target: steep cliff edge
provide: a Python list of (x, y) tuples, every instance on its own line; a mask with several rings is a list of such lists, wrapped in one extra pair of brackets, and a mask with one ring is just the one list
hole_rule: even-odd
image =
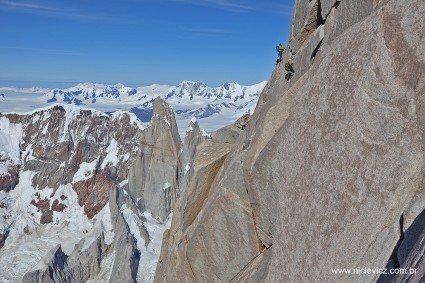
[[(199, 164), (219, 164), (206, 170), (199, 169), (177, 203), (171, 228), (164, 236), (162, 251), (154, 282), (373, 282), (377, 281), (418, 282), (424, 279), (423, 211), (425, 207), (424, 167), (425, 35), (425, 6), (423, 1), (333, 0), (297, 0), (294, 15), (289, 46), (296, 54), (294, 59), (295, 75), (286, 85), (283, 64), (275, 70), (259, 101), (251, 120), (225, 155), (213, 150), (206, 159), (201, 154), (209, 142), (200, 144), (194, 158), (210, 160)], [(337, 274), (331, 270), (339, 268), (383, 268), (416, 267), (418, 273), (384, 278), (377, 274)]]

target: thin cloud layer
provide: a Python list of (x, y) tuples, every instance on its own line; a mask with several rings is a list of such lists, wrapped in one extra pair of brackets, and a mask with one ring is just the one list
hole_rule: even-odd
[(168, 0), (175, 3), (179, 3), (188, 5), (192, 5), (201, 6), (219, 9), (226, 10), (232, 12), (257, 12), (278, 13), (291, 16), (292, 14), (292, 5), (277, 3), (274, 1), (246, 1), (248, 0), (242, 1), (216, 0)]
[(23, 12), (50, 13), (66, 13), (74, 11), (75, 13), (75, 10), (70, 10), (64, 9), (43, 3), (29, 2), (28, 2), (6, 1), (0, 1), (0, 8), (4, 10), (15, 11), (19, 12), (19, 11)]
[(121, 20), (112, 15), (107, 15), (103, 14), (98, 11), (90, 11), (90, 12), (78, 9), (68, 7), (60, 6), (59, 5), (64, 3), (59, 1), (52, 2), (40, 1), (22, 2), (7, 0), (0, 0), (0, 10), (6, 11), (12, 13), (25, 13), (40, 16), (49, 17), (53, 17), (71, 20), (80, 21), (105, 21), (112, 22), (110, 21), (127, 23), (127, 20)]
[(233, 2), (226, 0), (170, 0), (173, 2), (187, 4), (202, 6), (206, 6), (216, 8), (233, 11), (235, 12), (240, 11), (245, 11), (256, 10), (253, 6), (245, 4), (235, 2), (234, 0)]
[(85, 54), (83, 54), (78, 52), (67, 50), (43, 49), (41, 48), (21, 47), (19, 46), (1, 46), (0, 44), (0, 49), (8, 49), (24, 51), (28, 51), (32, 53), (36, 52), (37, 53), (53, 55), (57, 55), (64, 56), (62, 55), (73, 56), (81, 56)]
[(232, 34), (235, 32), (229, 29), (219, 28), (182, 28), (182, 31), (187, 32), (191, 34), (200, 35), (204, 35), (223, 34)]

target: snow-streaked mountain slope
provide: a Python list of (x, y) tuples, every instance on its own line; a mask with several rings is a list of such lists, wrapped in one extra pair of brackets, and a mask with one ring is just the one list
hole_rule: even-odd
[[(134, 278), (139, 278), (138, 282), (151, 282), (161, 247), (162, 234), (166, 227), (166, 217), (160, 218), (151, 207), (152, 199), (159, 199), (154, 205), (163, 206), (161, 202), (171, 203), (166, 194), (172, 197), (175, 184), (170, 177), (174, 177), (177, 164), (164, 162), (170, 154), (173, 161), (181, 149), (173, 111), (160, 98), (154, 101), (154, 117), (149, 124), (142, 124), (134, 114), (118, 111), (109, 116), (100, 111), (86, 109), (73, 105), (56, 105), (22, 114), (0, 114), (0, 282), (37, 282), (38, 272), (45, 272), (59, 255), (71, 268), (54, 271), (83, 273), (80, 283), (92, 279), (103, 282), (112, 276), (110, 271), (122, 266), (115, 262), (124, 261), (122, 249), (128, 251), (127, 255), (131, 260), (133, 252), (140, 255), (138, 262), (129, 266), (135, 270)], [(152, 191), (149, 195), (135, 195), (134, 191), (143, 194), (143, 187), (136, 185), (130, 168), (139, 156), (143, 156), (149, 166), (153, 166), (156, 162), (148, 160), (148, 155), (165, 163), (154, 167), (139, 165), (151, 183), (146, 184)], [(89, 260), (100, 243), (105, 253), (98, 256), (98, 266), (93, 262), (89, 273), (76, 272), (87, 265), (80, 265), (73, 260)], [(110, 196), (124, 190), (128, 190), (128, 196), (117, 199)], [(123, 244), (122, 238), (133, 234), (137, 243), (132, 245), (132, 240)], [(169, 181), (166, 190), (158, 175)], [(169, 137), (174, 137), (175, 144), (171, 143)], [(163, 213), (169, 216), (171, 208)], [(113, 212), (110, 207), (118, 207)], [(136, 238), (138, 232), (142, 238)]]
[(9, 88), (0, 88), (0, 94), (5, 94), (0, 100), (0, 112), (20, 112), (45, 106), (51, 103), (63, 103), (89, 107), (107, 113), (122, 110), (132, 112), (143, 122), (149, 121), (152, 116), (152, 104), (155, 97), (159, 96), (172, 106), (176, 113), (177, 122), (182, 136), (184, 136), (184, 130), (190, 122), (191, 118), (196, 117), (201, 127), (208, 132), (212, 132), (223, 126), (228, 125), (244, 114), (253, 112), (260, 93), (266, 84), (265, 82), (250, 86), (242, 86), (235, 82), (227, 83), (215, 88), (209, 87), (202, 82), (184, 81), (177, 86), (159, 85), (152, 85), (135, 88), (127, 87), (121, 84), (109, 85), (90, 83), (82, 83), (68, 89), (47, 89), (31, 88), (27, 89)]

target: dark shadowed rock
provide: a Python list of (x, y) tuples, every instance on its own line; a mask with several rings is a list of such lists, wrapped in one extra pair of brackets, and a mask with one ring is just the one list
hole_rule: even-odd
[(0, 250), (4, 245), (6, 240), (9, 234), (9, 231), (6, 231), (2, 234), (0, 234)]

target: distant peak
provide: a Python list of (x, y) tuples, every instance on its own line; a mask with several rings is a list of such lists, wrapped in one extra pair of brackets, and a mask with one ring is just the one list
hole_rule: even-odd
[(200, 81), (195, 81), (197, 82), (191, 81), (183, 81), (178, 85), (181, 86), (206, 86), (206, 84), (204, 82)]
[(102, 89), (106, 88), (106, 85), (97, 83), (85, 82), (84, 83), (80, 83), (75, 86), (76, 87), (71, 87), (71, 89), (86, 89), (91, 88), (89, 89), (98, 88), (102, 88)]
[(114, 87), (119, 88), (125, 88), (126, 86), (120, 83), (118, 83), (114, 85)]
[(230, 83), (228, 82), (224, 83), (221, 87), (227, 90), (229, 90), (233, 88), (240, 87), (241, 85), (235, 81), (231, 82)]
[(85, 83), (80, 83), (79, 86), (91, 87), (98, 86), (101, 84), (89, 82), (83, 82)]

